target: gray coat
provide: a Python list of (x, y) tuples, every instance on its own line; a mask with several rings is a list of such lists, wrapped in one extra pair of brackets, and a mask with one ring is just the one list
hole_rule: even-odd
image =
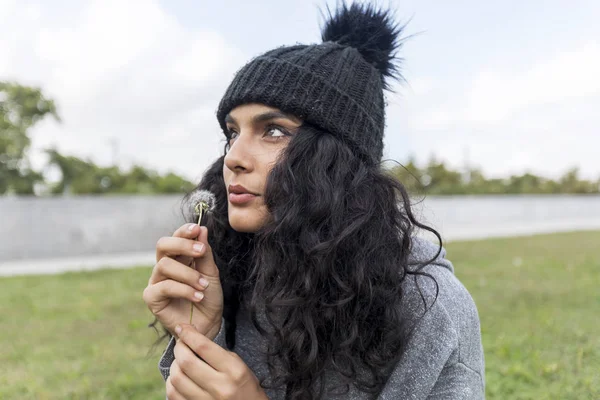
[[(439, 286), (439, 295), (433, 306), (423, 315), (424, 305), (414, 279), (410, 275), (403, 281), (404, 289), (403, 310), (408, 321), (412, 321), (414, 329), (406, 348), (385, 386), (378, 395), (368, 394), (351, 387), (350, 392), (342, 395), (328, 394), (326, 399), (349, 399), (353, 400), (372, 399), (390, 399), (439, 400), (446, 399), (477, 400), (485, 398), (484, 360), (478, 312), (470, 294), (455, 276), (452, 263), (444, 258), (446, 253), (444, 249), (438, 258), (423, 270), (435, 278)], [(269, 373), (261, 353), (266, 347), (263, 339), (253, 326), (246, 311), (242, 307), (238, 314), (235, 351), (246, 363), (260, 380)], [(438, 246), (422, 239), (414, 238), (409, 260), (411, 265), (416, 265), (434, 257)], [(172, 338), (159, 362), (159, 369), (164, 379), (168, 378), (170, 366), (174, 359), (173, 349), (176, 341)], [(435, 297), (435, 286), (429, 278), (419, 276), (416, 282), (427, 300)], [(265, 390), (271, 400), (284, 400), (284, 390)], [(213, 341), (226, 348), (223, 328)], [(326, 381), (335, 383), (336, 377), (332, 374), (325, 377)]]

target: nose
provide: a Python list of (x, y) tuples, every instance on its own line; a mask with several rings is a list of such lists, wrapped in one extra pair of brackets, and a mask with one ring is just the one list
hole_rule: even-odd
[(230, 170), (236, 172), (251, 171), (253, 167), (253, 162), (250, 150), (251, 144), (247, 142), (250, 135), (245, 135), (240, 133), (229, 148), (224, 159), (225, 166)]

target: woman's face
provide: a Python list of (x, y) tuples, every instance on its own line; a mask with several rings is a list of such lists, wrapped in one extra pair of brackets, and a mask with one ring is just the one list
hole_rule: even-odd
[(263, 198), (268, 174), (302, 122), (292, 115), (284, 114), (278, 109), (260, 104), (245, 104), (235, 108), (227, 115), (225, 119), (230, 140), (228, 150), (224, 160), (223, 174), (228, 196), (228, 216), (231, 227), (238, 232), (257, 232), (267, 221), (269, 217)]

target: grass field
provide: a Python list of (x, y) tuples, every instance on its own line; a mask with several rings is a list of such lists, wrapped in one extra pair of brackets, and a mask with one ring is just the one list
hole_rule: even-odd
[[(600, 399), (600, 232), (582, 232), (519, 238), (451, 243), (447, 245), (448, 255), (455, 265), (457, 274), (475, 298), (481, 318), (486, 360), (487, 399)], [(155, 332), (145, 326), (153, 319), (140, 298), (148, 279), (150, 267), (125, 270), (108, 270), (47, 276), (0, 278), (0, 399), (164, 399), (164, 386), (156, 366), (162, 347), (148, 357), (147, 353), (156, 337)]]

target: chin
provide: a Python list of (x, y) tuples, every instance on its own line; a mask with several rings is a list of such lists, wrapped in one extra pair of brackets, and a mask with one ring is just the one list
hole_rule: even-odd
[(260, 214), (260, 213), (255, 210), (243, 210), (245, 209), (232, 210), (230, 207), (228, 218), (230, 226), (237, 232), (250, 233), (255, 233), (262, 228), (264, 224), (264, 220)]
[(258, 228), (252, 225), (244, 224), (240, 224), (232, 223), (230, 222), (231, 227), (237, 232), (244, 233), (256, 233), (258, 230)]

